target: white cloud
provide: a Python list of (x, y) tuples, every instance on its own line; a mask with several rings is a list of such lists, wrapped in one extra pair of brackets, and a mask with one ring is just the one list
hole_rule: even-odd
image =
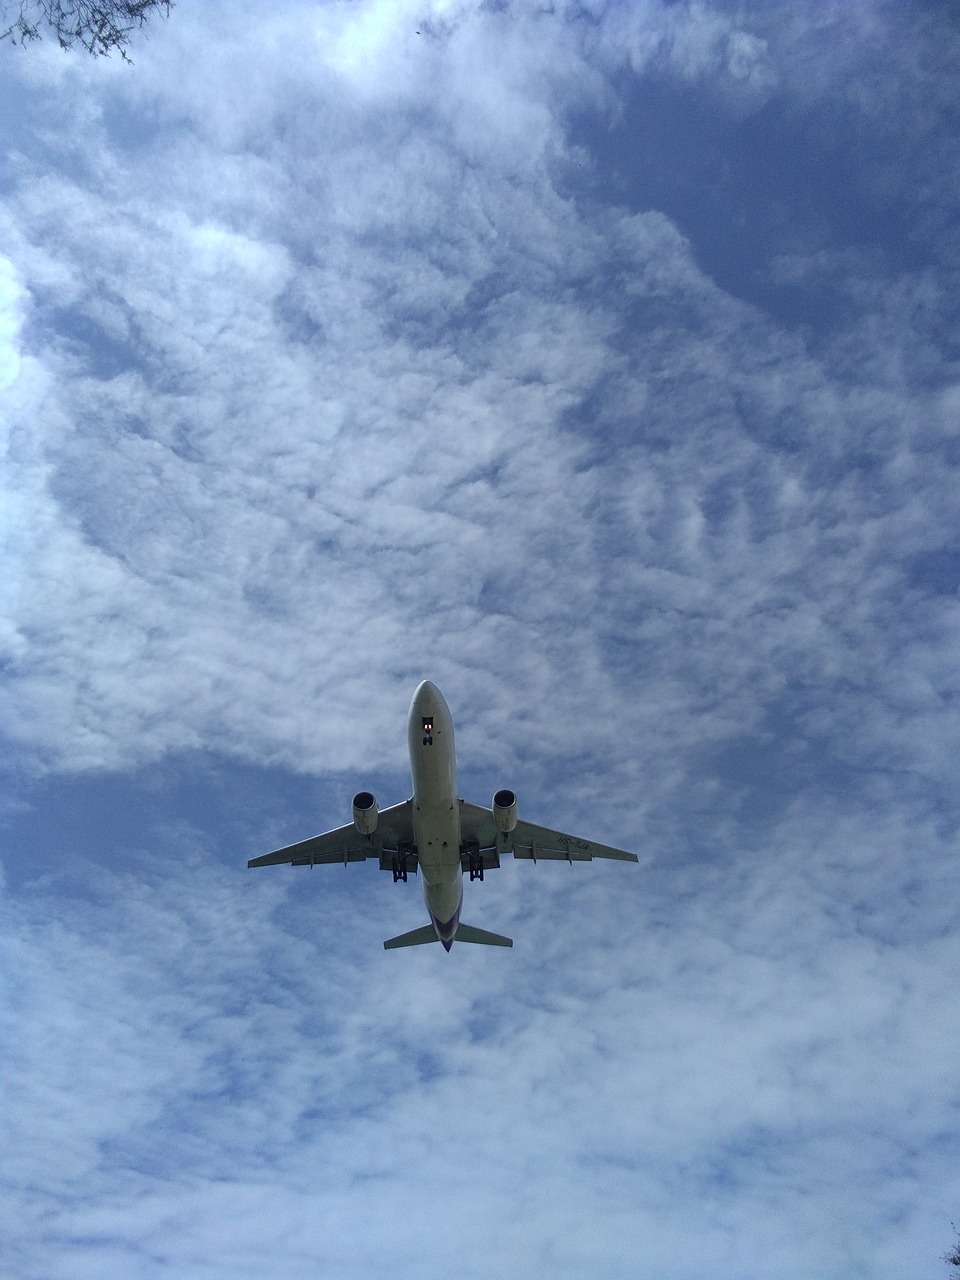
[[(734, 1237), (769, 1275), (839, 1274), (867, 1236), (881, 1259), (905, 1258), (899, 1223), (921, 1187), (938, 1196), (946, 1169), (935, 1144), (949, 1122), (959, 1028), (949, 990), (958, 941), (948, 934), (893, 945), (822, 910), (832, 895), (829, 866), (851, 868), (850, 831), (819, 832), (799, 813), (779, 830), (786, 863), (691, 868), (686, 895), (665, 868), (636, 881), (619, 868), (575, 869), (573, 898), (555, 894), (554, 868), (514, 867), (488, 889), (530, 900), (521, 949), (498, 966), (471, 948), (456, 949), (445, 967), (413, 954), (403, 968), (372, 948), (391, 908), (384, 897), (369, 919), (362, 869), (294, 901), (275, 878), (243, 881), (188, 854), (172, 875), (140, 854), (119, 874), (75, 864), (76, 884), (55, 876), (6, 908), (7, 972), (21, 977), (4, 995), (8, 1029), (6, 1158), (21, 1187), (19, 1224), (5, 1242), (22, 1275), (40, 1274), (35, 1260), (59, 1257), (62, 1275), (82, 1274), (85, 1256), (118, 1275), (180, 1272), (278, 1275), (321, 1258), (350, 1274), (372, 1275), (391, 1257), (400, 1275), (435, 1275), (461, 1254), (465, 1274), (614, 1274), (633, 1250), (650, 1265), (671, 1256), (675, 1275), (696, 1275), (706, 1238), (724, 1254)], [(956, 870), (936, 859), (936, 832), (910, 824), (903, 833), (954, 893)], [(603, 942), (614, 879), (632, 934)], [(867, 859), (860, 892), (880, 903), (888, 868)], [(355, 936), (348, 954), (332, 945), (341, 929)], [(459, 1218), (467, 1169), (472, 1214)], [(691, 1230), (691, 1201), (700, 1206), (700, 1231)], [(842, 1218), (827, 1207), (840, 1195)]]
[[(14, 64), (27, 104), (5, 204), (4, 422), (9, 426), (6, 730), (31, 773), (124, 770), (192, 750), (317, 775), (323, 815), (362, 778), (403, 778), (403, 716), (415, 681), (433, 676), (454, 707), (465, 783), (517, 785), (527, 815), (639, 848), (643, 869), (507, 867), (471, 896), (468, 917), (517, 934), (516, 953), (383, 956), (379, 941), (420, 909), (370, 868), (340, 878), (240, 877), (213, 861), (216, 834), (144, 829), (142, 853), (113, 840), (98, 870), (67, 847), (10, 854), (56, 876), (6, 890), (7, 1126), (17, 1210), (4, 1261), (20, 1276), (314, 1274), (432, 1276), (451, 1267), (479, 1276), (701, 1275), (706, 1254), (724, 1276), (911, 1275), (948, 1245), (956, 1049), (954, 795), (957, 499), (949, 272), (797, 233), (786, 211), (772, 285), (814, 294), (831, 321), (820, 333), (731, 296), (698, 240), (631, 190), (615, 208), (578, 176), (565, 129), (579, 109), (615, 102), (620, 74), (672, 76), (736, 120), (770, 99), (791, 120), (818, 103), (843, 116), (869, 90), (869, 58), (850, 49), (802, 86), (803, 60), (832, 40), (831, 9), (773, 32), (761, 7), (738, 18), (705, 4), (570, 8), (365, 5), (173, 12), (126, 69), (44, 55)], [(750, 242), (762, 216), (747, 189), (733, 192)], [(871, 40), (889, 50), (895, 20), (872, 8)], [(911, 31), (898, 84), (929, 36)], [(278, 821), (251, 801), (250, 838)]]
[(22, 291), (18, 283), (15, 268), (8, 259), (0, 259), (0, 386), (5, 387), (17, 377), (20, 368), (19, 347), (19, 337), (21, 325), (21, 305)]

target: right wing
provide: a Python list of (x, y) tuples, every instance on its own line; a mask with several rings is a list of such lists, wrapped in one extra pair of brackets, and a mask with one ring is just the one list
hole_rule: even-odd
[(415, 870), (416, 860), (413, 852), (412, 801), (408, 800), (381, 811), (375, 833), (371, 836), (362, 835), (352, 823), (307, 839), (248, 861), (248, 868), (282, 864), (303, 865), (319, 865), (365, 861), (367, 857), (379, 858), (381, 867), (390, 869), (395, 854), (402, 848), (406, 850), (407, 864), (410, 870)]

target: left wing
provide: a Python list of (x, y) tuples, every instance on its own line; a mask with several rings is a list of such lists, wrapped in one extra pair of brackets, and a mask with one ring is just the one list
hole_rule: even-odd
[(613, 859), (637, 863), (639, 859), (636, 854), (556, 831), (520, 820), (513, 832), (503, 838), (512, 843), (515, 858), (533, 859), (551, 859), (572, 861), (589, 861), (595, 858)]
[(516, 858), (538, 860), (590, 861), (595, 858), (604, 858), (635, 862), (640, 861), (636, 854), (520, 820), (510, 834), (498, 833), (491, 809), (461, 801), (461, 827), (463, 840), (475, 842), (481, 852), (495, 851), (489, 862), (484, 856), (484, 868), (499, 865), (498, 854), (511, 851)]
[(364, 861), (368, 857), (379, 858), (381, 867), (391, 869), (395, 855), (403, 848), (406, 852), (406, 866), (411, 870), (415, 869), (416, 859), (413, 853), (412, 801), (408, 800), (381, 811), (375, 833), (371, 836), (362, 835), (352, 823), (307, 839), (248, 861), (248, 868), (289, 863), (293, 865), (318, 865)]

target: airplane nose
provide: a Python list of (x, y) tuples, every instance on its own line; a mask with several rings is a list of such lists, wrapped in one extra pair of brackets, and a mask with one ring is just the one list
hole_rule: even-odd
[(416, 689), (413, 699), (413, 705), (416, 707), (435, 700), (439, 692), (435, 684), (428, 680), (423, 680)]
[(415, 725), (419, 729), (421, 719), (426, 718), (441, 721), (445, 726), (449, 726), (450, 715), (449, 710), (441, 692), (432, 681), (425, 680), (420, 683), (415, 692), (410, 707), (409, 718), (409, 725)]

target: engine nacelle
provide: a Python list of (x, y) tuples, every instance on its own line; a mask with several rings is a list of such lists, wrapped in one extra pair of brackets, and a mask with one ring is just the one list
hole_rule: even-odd
[(518, 820), (516, 795), (509, 789), (501, 789), (494, 794), (492, 805), (493, 814), (498, 831), (505, 834), (511, 833), (515, 828)]
[(378, 822), (378, 804), (372, 793), (362, 791), (353, 797), (353, 821), (358, 831), (364, 835), (371, 835), (375, 832)]

